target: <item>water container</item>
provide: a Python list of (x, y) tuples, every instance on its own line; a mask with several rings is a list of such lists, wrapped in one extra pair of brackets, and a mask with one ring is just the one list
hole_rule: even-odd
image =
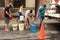
[(31, 24), (30, 22), (30, 31), (35, 33), (37, 31), (37, 27), (36, 24), (32, 22)]
[(20, 16), (20, 21), (24, 21), (24, 16), (22, 16), (24, 15)]
[(19, 31), (23, 31), (24, 29), (24, 25), (25, 24), (21, 23), (19, 25)]
[(12, 27), (13, 25), (13, 31), (16, 31), (17, 29), (17, 24), (13, 24)]

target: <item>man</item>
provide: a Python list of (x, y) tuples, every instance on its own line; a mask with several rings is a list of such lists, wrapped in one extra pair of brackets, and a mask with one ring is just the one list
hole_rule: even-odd
[(30, 18), (32, 15), (32, 10), (27, 10), (25, 14), (25, 19), (26, 29), (29, 29), (30, 27), (29, 28), (30, 24)]
[(44, 6), (40, 6), (38, 9), (39, 14), (40, 18), (40, 27), (44, 18), (45, 11), (46, 7), (46, 5), (42, 5)]
[(10, 16), (11, 18), (10, 11), (10, 5), (6, 6), (4, 11), (5, 23), (5, 31), (9, 31), (8, 27), (9, 21)]

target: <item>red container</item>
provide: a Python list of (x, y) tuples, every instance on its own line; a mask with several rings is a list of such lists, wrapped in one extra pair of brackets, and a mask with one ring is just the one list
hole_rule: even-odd
[(9, 16), (9, 20), (12, 20), (13, 18), (12, 14), (10, 18)]

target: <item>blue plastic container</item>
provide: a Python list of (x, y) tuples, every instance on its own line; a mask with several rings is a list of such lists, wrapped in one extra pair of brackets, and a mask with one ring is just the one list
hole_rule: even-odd
[(30, 22), (30, 31), (35, 33), (37, 31), (37, 27), (36, 24), (32, 22), (31, 24)]

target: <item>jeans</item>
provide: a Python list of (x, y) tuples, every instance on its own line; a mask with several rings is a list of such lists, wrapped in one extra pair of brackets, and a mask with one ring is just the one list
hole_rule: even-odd
[(40, 16), (40, 27), (41, 27), (44, 17)]

